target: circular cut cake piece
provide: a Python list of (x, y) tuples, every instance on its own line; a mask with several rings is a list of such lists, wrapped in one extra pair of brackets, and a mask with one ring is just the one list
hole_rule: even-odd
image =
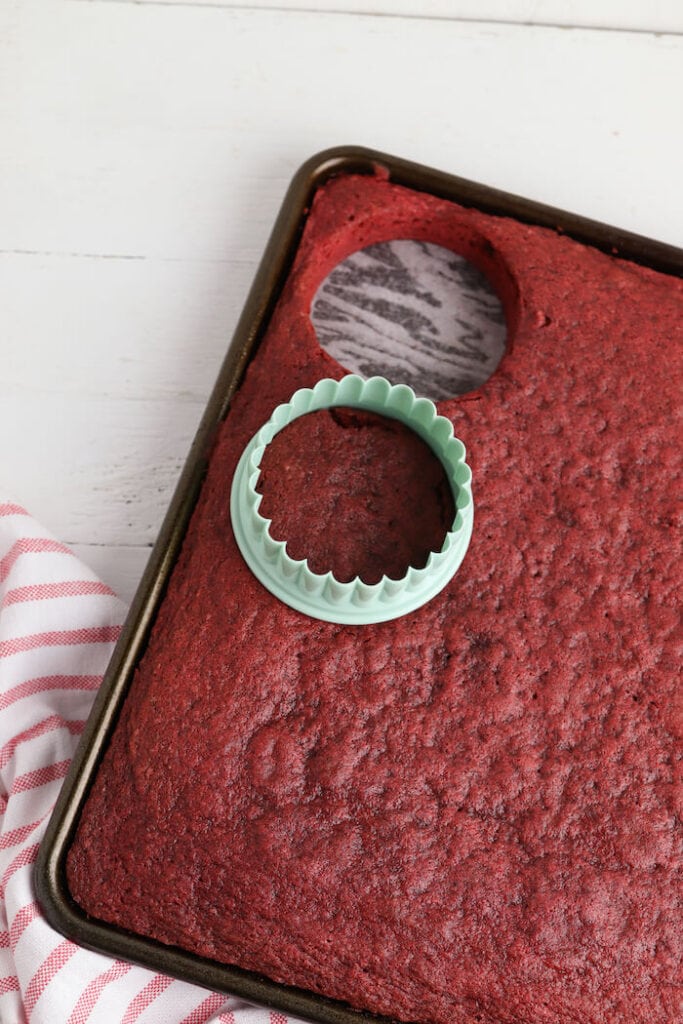
[(263, 496), (259, 514), (272, 521), (269, 533), (277, 540), (285, 540), (290, 558), (307, 560), (312, 571), (321, 574), (331, 571), (340, 582), (348, 582), (357, 577), (372, 585), (384, 576), (400, 580), (410, 567), (423, 568), (431, 552), (440, 550), (455, 513), (453, 498), (444, 469), (438, 458), (413, 430), (394, 419), (355, 409), (336, 408), (313, 412), (295, 420), (276, 435), (264, 451), (257, 489)]

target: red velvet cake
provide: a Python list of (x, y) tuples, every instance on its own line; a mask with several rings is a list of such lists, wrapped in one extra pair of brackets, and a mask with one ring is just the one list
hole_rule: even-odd
[[(674, 529), (681, 380), (676, 355), (683, 301), (682, 282), (600, 253), (551, 231), (483, 214), (376, 178), (344, 176), (317, 192), (293, 268), (266, 333), (216, 441), (205, 483), (146, 651), (83, 813), (68, 859), (68, 883), (75, 899), (89, 914), (146, 936), (397, 1019), (432, 1024), (672, 1024), (680, 1019), (682, 935), (680, 798), (679, 575)], [(243, 447), (280, 402), (323, 377), (345, 373), (318, 345), (308, 315), (318, 285), (331, 268), (360, 247), (395, 238), (415, 238), (460, 252), (487, 274), (505, 305), (510, 345), (500, 367), (479, 392), (437, 404), (466, 445), (474, 476), (475, 524), (470, 550), (454, 579), (434, 600), (404, 619), (352, 628), (313, 620), (278, 602), (249, 572), (234, 542), (229, 515), (230, 482)], [(274, 497), (293, 504), (300, 484), (276, 475)], [(333, 499), (341, 480), (321, 471), (319, 500)], [(393, 459), (376, 476), (385, 498), (395, 483)], [(325, 464), (315, 449), (338, 442), (323, 435), (306, 454), (313, 468)], [(311, 515), (302, 495), (298, 528)]]
[(262, 456), (258, 489), (263, 495), (259, 514), (273, 521), (269, 530), (274, 539), (286, 541), (289, 557), (308, 560), (311, 570), (321, 575), (331, 570), (338, 581), (348, 582), (358, 576), (366, 583), (375, 584), (385, 575), (392, 579), (403, 579), (409, 567), (424, 568), (431, 551), (440, 551), (456, 512), (447, 477), (439, 460), (414, 432), (394, 419), (346, 409), (334, 409), (301, 417), (277, 434)]

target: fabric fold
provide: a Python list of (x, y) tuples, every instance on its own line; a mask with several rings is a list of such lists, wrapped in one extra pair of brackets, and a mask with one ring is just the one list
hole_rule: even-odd
[(284, 1017), (132, 965), (85, 950), (51, 929), (42, 916), (33, 891), (32, 874), (39, 845), (125, 616), (125, 607), (111, 590), (16, 503), (0, 503), (0, 1021), (5, 1024), (206, 1024), (219, 1021), (234, 1024), (284, 1024)]

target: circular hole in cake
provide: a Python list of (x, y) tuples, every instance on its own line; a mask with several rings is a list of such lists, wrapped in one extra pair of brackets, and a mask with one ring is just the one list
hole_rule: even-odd
[(320, 345), (346, 369), (365, 377), (385, 375), (392, 383), (407, 383), (420, 395), (436, 400), (461, 395), (481, 387), (497, 368), (506, 346), (506, 325), (503, 307), (488, 278), (467, 259), (439, 245), (408, 239), (374, 244), (349, 256), (335, 267), (319, 286), (311, 308), (311, 319)]
[(431, 551), (440, 551), (455, 516), (453, 497), (442, 463), (412, 429), (396, 420), (376, 414), (342, 407), (309, 413), (296, 419), (278, 433), (264, 451), (256, 490), (263, 495), (259, 513), (271, 521), (270, 532), (275, 539), (285, 541), (290, 558), (307, 559), (310, 568), (321, 575), (329, 571), (342, 583), (358, 578), (371, 585), (379, 582), (383, 576), (401, 580), (411, 566), (423, 569)]

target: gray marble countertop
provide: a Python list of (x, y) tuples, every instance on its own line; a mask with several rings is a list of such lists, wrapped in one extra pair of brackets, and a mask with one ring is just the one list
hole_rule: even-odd
[(320, 287), (312, 304), (311, 316), (320, 344), (344, 367), (363, 376), (383, 375), (393, 383), (407, 383), (419, 394), (437, 400), (471, 391), (482, 385), (496, 369), (505, 349), (506, 325), (502, 306), (488, 279), (465, 258), (437, 245), (410, 240), (398, 240), (371, 246), (350, 256), (332, 270)]

